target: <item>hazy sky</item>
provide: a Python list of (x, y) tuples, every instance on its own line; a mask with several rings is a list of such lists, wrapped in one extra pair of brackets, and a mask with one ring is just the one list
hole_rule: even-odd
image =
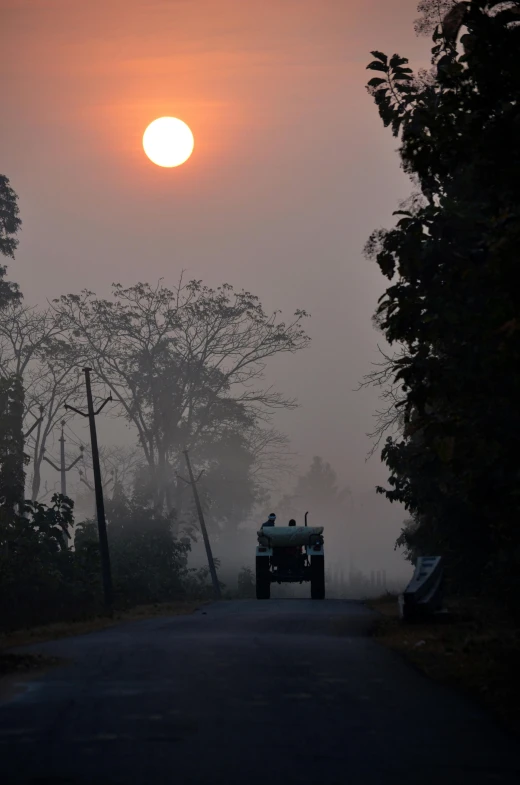
[[(398, 200), (406, 197), (411, 187), (399, 167), (395, 140), (383, 127), (364, 85), (371, 74), (365, 70), (372, 49), (409, 56), (413, 67), (428, 65), (429, 41), (414, 37), (417, 0), (65, 0), (0, 0), (0, 50), (4, 59), (0, 133), (0, 167), (20, 196), (23, 230), (16, 261), (10, 265), (10, 278), (19, 281), (29, 303), (86, 287), (104, 295), (113, 280), (130, 285), (138, 280), (176, 282), (181, 270), (213, 286), (225, 281), (258, 294), (267, 310), (304, 308), (313, 314), (307, 325), (314, 342), (308, 352), (272, 363), (268, 378), (287, 394), (298, 396), (303, 408), (279, 419), (305, 463), (315, 454), (322, 455), (354, 489), (367, 489), (387, 477), (378, 457), (365, 464), (377, 394), (353, 391), (376, 357), (376, 343), (382, 339), (371, 327), (371, 316), (385, 283), (377, 267), (363, 259), (362, 248), (371, 230), (389, 223)], [(145, 158), (140, 141), (147, 124), (161, 115), (178, 116), (190, 125), (196, 139), (193, 157), (177, 169), (160, 169)]]

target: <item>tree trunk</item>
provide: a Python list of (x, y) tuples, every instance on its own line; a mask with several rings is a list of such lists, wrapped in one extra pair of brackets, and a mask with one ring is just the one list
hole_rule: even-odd
[(41, 483), (41, 474), (40, 470), (41, 464), (35, 457), (34, 464), (31, 494), (31, 501), (36, 502), (37, 500)]

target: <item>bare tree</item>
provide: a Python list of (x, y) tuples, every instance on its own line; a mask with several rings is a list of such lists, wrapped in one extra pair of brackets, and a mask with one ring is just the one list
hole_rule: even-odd
[(288, 437), (274, 428), (257, 427), (251, 429), (247, 437), (248, 445), (253, 457), (253, 463), (251, 474), (254, 480), (263, 488), (270, 491), (279, 484), (281, 480), (286, 480), (288, 476), (293, 476), (296, 470), (293, 460), (295, 454), (291, 451)]
[(54, 337), (60, 336), (62, 332), (61, 326), (50, 309), (42, 311), (35, 307), (22, 305), (18, 302), (10, 302), (1, 310), (0, 327), (0, 375), (6, 378), (13, 375), (23, 378), (29, 365)]
[(113, 476), (114, 480), (114, 487), (120, 487), (126, 494), (130, 495), (135, 478), (135, 474), (144, 461), (144, 457), (143, 452), (139, 445), (114, 445), (107, 447), (103, 447), (100, 452), (100, 459), (102, 467), (106, 476)]
[(391, 356), (386, 354), (378, 345), (379, 352), (384, 360), (373, 364), (377, 369), (364, 376), (356, 391), (369, 387), (376, 387), (381, 389), (380, 398), (384, 403), (383, 408), (376, 411), (374, 416), (376, 420), (376, 427), (367, 435), (374, 440), (372, 447), (369, 452), (368, 457), (372, 456), (379, 446), (385, 434), (393, 434), (404, 431), (405, 423), (405, 415), (403, 407), (406, 401), (403, 389), (403, 383), (398, 377), (400, 359), (406, 360), (408, 356), (404, 349)]
[[(131, 497), (136, 474), (145, 461), (142, 449), (138, 446), (126, 445), (113, 445), (111, 446), (102, 446), (99, 450), (102, 478), (106, 492), (112, 494), (116, 488)], [(92, 466), (91, 451), (88, 446), (83, 452), (83, 459), (79, 470), (81, 482), (93, 491), (94, 487), (93, 480), (91, 476)]]
[(38, 497), (41, 481), (41, 466), (49, 437), (59, 420), (71, 418), (63, 409), (64, 403), (81, 396), (81, 381), (80, 372), (76, 365), (76, 358), (69, 344), (63, 340), (63, 329), (53, 309), (40, 310), (13, 302), (2, 310), (0, 321), (0, 375), (6, 378), (14, 374), (22, 378), (25, 394), (24, 419), (28, 451), (32, 458), (31, 498), (34, 502)]
[(26, 392), (27, 411), (35, 416), (39, 413), (42, 419), (29, 439), (29, 449), (31, 450), (33, 471), (31, 487), (31, 499), (35, 501), (38, 497), (41, 479), (41, 468), (49, 438), (59, 422), (68, 422), (72, 415), (64, 410), (65, 403), (80, 400), (83, 394), (83, 381), (80, 370), (62, 356), (54, 357), (49, 353), (30, 369), (27, 375), (29, 383)]
[(293, 353), (307, 346), (309, 340), (302, 327), (305, 311), (297, 311), (289, 324), (279, 320), (279, 311), (267, 316), (256, 297), (246, 291), (236, 292), (227, 284), (212, 290), (196, 280), (184, 285), (182, 281), (170, 291), (161, 282), (154, 288), (142, 282), (128, 289), (114, 284), (112, 300), (100, 300), (91, 292), (64, 296), (53, 303), (60, 322), (74, 339), (77, 355), (89, 363), (101, 380), (106, 383), (125, 416), (136, 427), (142, 449), (154, 483), (156, 506), (172, 509), (173, 504), (171, 479), (181, 467), (181, 449), (195, 447), (202, 437), (230, 422), (236, 422), (241, 418), (249, 425), (258, 420), (267, 420), (276, 408), (293, 408), (297, 404), (273, 389), (260, 387), (267, 359), (279, 353)]

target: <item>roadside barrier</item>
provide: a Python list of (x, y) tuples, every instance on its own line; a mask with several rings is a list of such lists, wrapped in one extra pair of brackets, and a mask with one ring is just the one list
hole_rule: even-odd
[(418, 557), (414, 574), (410, 582), (399, 599), (400, 616), (405, 621), (411, 621), (430, 617), (442, 610), (443, 596), (443, 572), (442, 557)]

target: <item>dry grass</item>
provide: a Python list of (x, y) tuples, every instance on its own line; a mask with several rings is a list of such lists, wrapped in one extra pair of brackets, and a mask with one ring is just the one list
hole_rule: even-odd
[(405, 624), (399, 619), (397, 598), (384, 597), (366, 604), (382, 615), (374, 627), (374, 634), (382, 643), (399, 652), (429, 677), (462, 691), (492, 711), (496, 718), (510, 730), (520, 733), (520, 680), (517, 673), (520, 663), (520, 631), (517, 624), (499, 607), (475, 598), (458, 599), (447, 603), (451, 614), (451, 619), (409, 624)]
[(114, 612), (112, 616), (100, 616), (77, 622), (59, 623), (19, 630), (11, 633), (0, 634), (0, 676), (15, 672), (37, 670), (59, 664), (59, 660), (41, 655), (23, 654), (16, 653), (9, 650), (14, 648), (41, 643), (62, 638), (98, 631), (125, 622), (142, 620), (159, 616), (180, 615), (190, 614), (207, 602), (197, 602), (180, 601), (176, 602), (139, 606), (127, 611)]

